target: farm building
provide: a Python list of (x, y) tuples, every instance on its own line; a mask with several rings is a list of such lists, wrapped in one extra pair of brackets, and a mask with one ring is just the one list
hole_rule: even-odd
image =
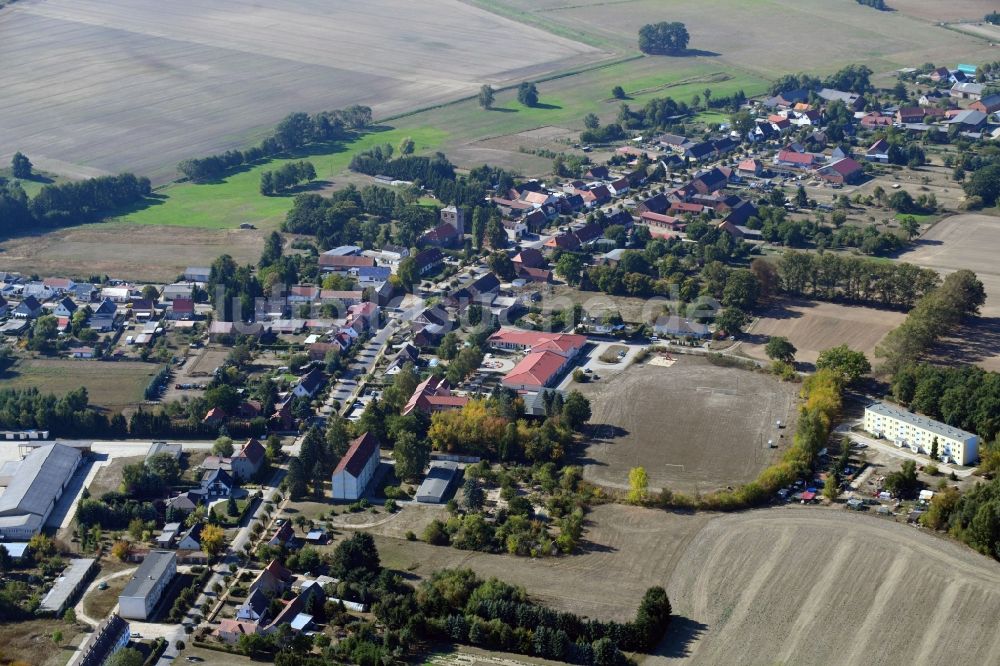
[(424, 503), (442, 503), (457, 473), (458, 464), (451, 461), (438, 461), (431, 463), (427, 475), (417, 490), (415, 497), (417, 502)]
[(365, 433), (352, 442), (347, 452), (335, 469), (332, 478), (332, 498), (340, 500), (356, 500), (362, 497), (379, 464), (379, 443), (375, 436), (369, 433)]
[(875, 435), (892, 441), (899, 447), (907, 447), (916, 452), (929, 455), (936, 439), (938, 455), (942, 462), (951, 462), (968, 466), (978, 458), (979, 437), (971, 433), (905, 410), (881, 401), (868, 406), (865, 411), (864, 422), (864, 429)]
[(0, 535), (7, 539), (28, 539), (40, 531), (72, 478), (82, 458), (80, 450), (59, 444), (52, 444), (35, 448), (19, 462), (7, 463), (0, 471), (0, 477), (8, 479), (6, 489), (0, 497)]
[(133, 575), (119, 597), (119, 609), (122, 616), (129, 619), (148, 620), (164, 591), (169, 585), (177, 571), (176, 565), (177, 559), (176, 554), (171, 551), (154, 550), (149, 553)]

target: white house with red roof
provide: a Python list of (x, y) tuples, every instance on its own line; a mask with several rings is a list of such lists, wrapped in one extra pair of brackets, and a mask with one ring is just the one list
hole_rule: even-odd
[(375, 436), (367, 432), (352, 442), (348, 450), (335, 469), (332, 476), (332, 498), (336, 500), (357, 500), (363, 496), (367, 485), (373, 477), (379, 463), (379, 443)]
[(510, 328), (503, 328), (488, 339), (492, 347), (512, 351), (526, 351), (530, 352), (501, 380), (504, 386), (515, 390), (526, 391), (539, 391), (550, 386), (572, 361), (588, 342), (586, 336), (572, 334), (529, 331)]

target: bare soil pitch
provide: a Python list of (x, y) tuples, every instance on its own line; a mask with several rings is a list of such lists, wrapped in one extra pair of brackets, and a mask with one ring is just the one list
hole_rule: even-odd
[[(647, 471), (650, 487), (703, 493), (750, 481), (790, 445), (796, 411), (798, 385), (783, 383), (765, 374), (716, 366), (700, 358), (680, 355), (670, 368), (647, 365), (634, 366), (619, 375), (579, 387), (592, 402), (591, 439), (583, 454), (586, 479), (605, 486), (627, 488), (629, 469), (642, 465)], [(778, 419), (790, 425), (781, 431), (774, 424)], [(768, 449), (767, 439), (774, 439), (780, 448)]]

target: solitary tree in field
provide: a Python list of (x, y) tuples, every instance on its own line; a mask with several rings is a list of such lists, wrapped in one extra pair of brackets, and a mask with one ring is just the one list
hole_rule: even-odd
[(537, 105), (539, 97), (536, 85), (530, 82), (522, 82), (519, 87), (518, 92), (518, 101), (525, 106), (532, 107)]
[(626, 93), (622, 86), (614, 86), (612, 90), (612, 96), (616, 99), (626, 99)]
[(919, 224), (915, 218), (911, 215), (907, 215), (901, 222), (901, 227), (907, 235), (908, 239), (912, 239), (919, 234)]
[(638, 44), (641, 51), (648, 54), (665, 55), (675, 55), (681, 53), (687, 48), (690, 37), (685, 25), (679, 22), (661, 22), (654, 24), (647, 24), (640, 29)]
[(587, 129), (592, 130), (599, 128), (600, 123), (599, 119), (597, 115), (592, 113), (588, 113), (583, 119), (584, 125)]
[(12, 159), (11, 167), (13, 178), (28, 179), (32, 177), (32, 168), (33, 166), (27, 156), (20, 152), (16, 152)]
[(491, 109), (495, 99), (495, 91), (490, 85), (485, 84), (481, 86), (478, 98), (479, 105), (485, 109)]
[(765, 348), (765, 352), (770, 359), (788, 363), (792, 362), (797, 351), (796, 347), (786, 338), (781, 336), (771, 336)]
[(629, 483), (630, 489), (628, 495), (628, 502), (635, 504), (642, 504), (648, 499), (648, 478), (645, 468), (640, 466), (631, 469), (629, 473)]

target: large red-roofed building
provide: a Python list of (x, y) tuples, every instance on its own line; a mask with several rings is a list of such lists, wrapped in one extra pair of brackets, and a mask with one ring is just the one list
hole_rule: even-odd
[(504, 328), (491, 336), (489, 340), (492, 347), (505, 350), (530, 352), (502, 380), (503, 386), (522, 391), (539, 391), (551, 385), (584, 347), (587, 341), (586, 336), (560, 333), (550, 333)]

